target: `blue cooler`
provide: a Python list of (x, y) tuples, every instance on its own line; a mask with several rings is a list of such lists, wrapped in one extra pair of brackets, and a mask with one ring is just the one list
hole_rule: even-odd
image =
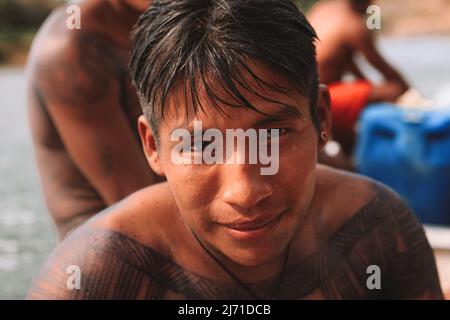
[(425, 111), (402, 109), (389, 104), (375, 104), (368, 107), (361, 116), (359, 126), (359, 135), (355, 150), (355, 163), (358, 171), (363, 174), (382, 182), (396, 190), (408, 203), (423, 223), (450, 225), (450, 110), (429, 110)]

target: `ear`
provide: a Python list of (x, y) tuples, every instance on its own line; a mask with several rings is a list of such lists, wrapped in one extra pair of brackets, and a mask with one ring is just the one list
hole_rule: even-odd
[(138, 120), (138, 129), (141, 140), (146, 158), (150, 166), (157, 175), (161, 176), (165, 175), (163, 167), (161, 164), (160, 156), (158, 152), (158, 143), (155, 135), (151, 127), (148, 123), (144, 115), (141, 115)]
[[(330, 140), (331, 136), (332, 121), (331, 108), (331, 100), (329, 92), (327, 86), (323, 84), (320, 84), (319, 87), (317, 108), (318, 112), (318, 118), (320, 127), (319, 136), (319, 147), (323, 148), (328, 141)], [(322, 138), (322, 133), (324, 133), (325, 139)]]

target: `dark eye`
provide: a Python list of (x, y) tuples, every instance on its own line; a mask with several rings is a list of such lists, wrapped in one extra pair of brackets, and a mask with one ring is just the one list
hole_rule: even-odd
[(288, 128), (274, 128), (267, 130), (267, 138), (269, 141), (272, 137), (271, 130), (278, 130), (279, 137), (280, 137), (290, 132), (291, 130)]
[(212, 142), (208, 141), (202, 141), (198, 142), (192, 142), (191, 147), (191, 152), (203, 152), (203, 150)]
[(278, 129), (279, 131), (279, 136), (282, 136), (292, 131), (288, 128), (280, 128)]

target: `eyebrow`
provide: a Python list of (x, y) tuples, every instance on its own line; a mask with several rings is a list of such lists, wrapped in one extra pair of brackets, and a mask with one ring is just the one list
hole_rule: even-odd
[(258, 121), (254, 124), (254, 127), (260, 127), (276, 122), (287, 120), (293, 120), (298, 119), (303, 117), (303, 113), (299, 110), (293, 106), (283, 105), (282, 109), (281, 109), (277, 112), (271, 115), (269, 115), (262, 119)]
[[(289, 120), (295, 120), (303, 117), (303, 113), (297, 108), (293, 106), (284, 104), (283, 105), (280, 110), (273, 114), (268, 115), (264, 118), (260, 120), (256, 121), (252, 127), (262, 127), (269, 124), (282, 121)], [(193, 121), (185, 127), (178, 127), (173, 129), (169, 134), (170, 137), (174, 131), (178, 129), (185, 129), (190, 132), (192, 137), (193, 131)], [(208, 129), (202, 129), (202, 135), (206, 130)]]

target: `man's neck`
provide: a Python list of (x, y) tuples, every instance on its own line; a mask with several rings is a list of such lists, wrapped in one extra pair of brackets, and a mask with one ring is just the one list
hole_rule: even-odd
[[(271, 260), (267, 261), (260, 265), (256, 266), (248, 266), (239, 264), (225, 256), (221, 252), (210, 246), (202, 241), (203, 245), (199, 243), (199, 246), (204, 248), (205, 253), (204, 257), (212, 263), (217, 265), (215, 269), (223, 273), (230, 273), (240, 281), (247, 284), (256, 284), (267, 281), (267, 280), (277, 278), (278, 275), (284, 271), (283, 268), (285, 267), (284, 262), (287, 254), (289, 254), (287, 247), (281, 254)], [(220, 264), (215, 261), (215, 259), (219, 260)], [(210, 257), (206, 257), (212, 255), (216, 258)]]

